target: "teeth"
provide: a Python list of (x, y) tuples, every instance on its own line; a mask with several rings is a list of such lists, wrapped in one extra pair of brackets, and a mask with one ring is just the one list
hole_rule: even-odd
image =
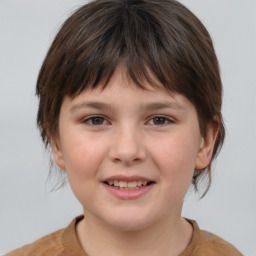
[(127, 182), (125, 181), (119, 181), (119, 187), (122, 188), (126, 188), (127, 186)]
[(131, 181), (133, 182), (128, 182), (128, 184), (127, 184), (129, 188), (132, 188), (137, 187), (137, 181)]
[(123, 181), (113, 180), (115, 181), (107, 181), (108, 185), (118, 187), (126, 190), (131, 188), (133, 189), (137, 189), (142, 186), (145, 186), (149, 183), (146, 181), (133, 181), (129, 182)]

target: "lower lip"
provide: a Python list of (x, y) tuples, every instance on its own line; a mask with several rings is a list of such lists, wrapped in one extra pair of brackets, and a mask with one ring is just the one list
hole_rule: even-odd
[(153, 188), (154, 184), (154, 183), (151, 184), (146, 186), (142, 186), (137, 189), (131, 190), (124, 190), (108, 185), (104, 183), (103, 184), (108, 191), (114, 196), (120, 199), (125, 200), (131, 200), (136, 199), (144, 195), (150, 191)]

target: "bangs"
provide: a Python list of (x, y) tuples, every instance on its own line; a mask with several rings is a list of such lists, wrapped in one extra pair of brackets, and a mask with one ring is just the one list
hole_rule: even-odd
[[(72, 15), (64, 24), (61, 30), (63, 32), (58, 35), (53, 43), (57, 47), (50, 49), (49, 55), (53, 55), (51, 51), (54, 51), (55, 61), (47, 73), (53, 72), (56, 76), (48, 75), (51, 80), (52, 87), (48, 89), (57, 91), (64, 95), (68, 95), (73, 97), (90, 88), (95, 88), (100, 85), (105, 88), (119, 64), (123, 65), (126, 71), (127, 77), (136, 85), (141, 88), (144, 88), (145, 81), (154, 87), (163, 89), (163, 87), (169, 91), (177, 91), (177, 80), (181, 80), (176, 77), (180, 72), (175, 71), (175, 67), (177, 60), (177, 53), (178, 49), (173, 38), (174, 45), (170, 47), (169, 37), (163, 29), (156, 18), (144, 10), (140, 10), (139, 5), (134, 8), (124, 8), (123, 4), (119, 1), (120, 4), (108, 9), (105, 5), (104, 16), (100, 11), (101, 7), (98, 5), (93, 12), (99, 15), (86, 15), (86, 10), (79, 9), (75, 20)], [(108, 10), (110, 15), (105, 15)]]

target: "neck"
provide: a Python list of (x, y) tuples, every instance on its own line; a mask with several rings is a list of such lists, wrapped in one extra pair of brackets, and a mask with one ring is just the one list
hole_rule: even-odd
[(174, 217), (168, 217), (164, 220), (159, 221), (153, 224), (149, 227), (131, 231), (116, 229), (104, 223), (95, 220), (95, 216), (91, 216), (90, 214), (86, 214), (86, 218), (79, 222), (77, 228), (77, 232), (80, 243), (85, 252), (90, 256), (95, 256), (102, 255), (103, 250), (105, 256), (112, 256), (121, 255), (126, 256), (130, 255), (137, 256), (141, 256), (145, 255), (150, 256), (166, 255), (171, 256), (176, 256), (182, 253), (188, 245), (192, 237), (193, 229), (191, 225), (187, 221), (180, 217), (172, 218)]

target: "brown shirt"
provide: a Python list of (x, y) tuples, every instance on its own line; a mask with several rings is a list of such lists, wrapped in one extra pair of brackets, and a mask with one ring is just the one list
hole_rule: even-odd
[[(80, 216), (75, 218), (68, 227), (47, 235), (31, 244), (26, 245), (7, 254), (6, 256), (88, 256), (82, 249), (79, 243), (76, 233), (76, 225), (84, 216)], [(194, 229), (192, 239), (189, 245), (186, 249), (180, 256), (241, 256), (242, 254), (233, 246), (229, 243), (225, 241), (221, 238), (215, 235), (205, 231), (200, 230), (196, 222), (191, 220), (187, 220), (192, 224)]]

